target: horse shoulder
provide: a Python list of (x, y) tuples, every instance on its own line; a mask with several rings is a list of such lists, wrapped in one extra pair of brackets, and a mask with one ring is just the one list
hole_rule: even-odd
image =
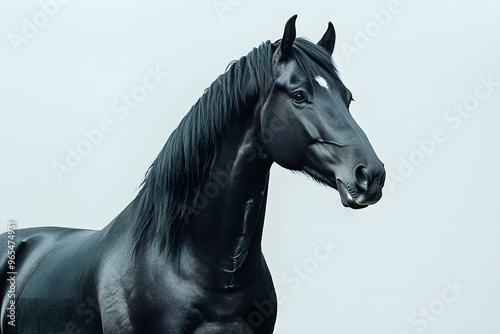
[(97, 292), (100, 310), (103, 329), (103, 333), (124, 333), (122, 334), (134, 333), (129, 306), (130, 298), (133, 293), (133, 282), (129, 279), (131, 278), (129, 266), (123, 263), (123, 253), (114, 251), (103, 259), (98, 272), (97, 283)]

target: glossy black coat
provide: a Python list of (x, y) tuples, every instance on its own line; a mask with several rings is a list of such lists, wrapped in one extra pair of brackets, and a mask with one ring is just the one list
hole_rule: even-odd
[[(277, 315), (277, 301), (270, 273), (261, 250), (261, 242), (267, 198), (270, 166), (275, 162), (286, 168), (304, 172), (339, 191), (344, 206), (361, 208), (379, 201), (385, 176), (384, 169), (363, 132), (347, 111), (352, 97), (340, 80), (330, 57), (336, 40), (332, 24), (317, 45), (295, 37), (295, 15), (287, 22), (282, 40), (264, 44), (233, 64), (227, 72), (219, 77), (181, 123), (149, 170), (140, 193), (134, 201), (103, 230), (95, 231), (48, 227), (20, 230), (16, 231), (16, 333), (205, 333), (272, 333)], [(8, 268), (4, 257), (1, 270), (2, 293), (1, 333), (13, 332), (6, 319)], [(2, 234), (0, 244), (7, 245), (7, 235)]]

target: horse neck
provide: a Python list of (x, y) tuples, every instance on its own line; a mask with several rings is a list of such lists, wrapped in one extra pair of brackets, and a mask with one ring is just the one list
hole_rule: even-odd
[(260, 131), (258, 117), (253, 110), (242, 110), (233, 122), (227, 134), (222, 138), (213, 167), (202, 186), (197, 190), (198, 194), (194, 210), (188, 220), (183, 249), (184, 256), (195, 258), (203, 277), (204, 284), (225, 288), (243, 285), (245, 280), (255, 271), (255, 267), (262, 265), (261, 241), (267, 195), (269, 174), (271, 162), (265, 158), (258, 140)]

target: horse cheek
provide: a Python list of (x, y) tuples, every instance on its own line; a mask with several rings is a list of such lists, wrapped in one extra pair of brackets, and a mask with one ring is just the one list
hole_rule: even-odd
[(304, 136), (300, 134), (300, 130), (296, 128), (296, 131), (291, 131), (288, 129), (282, 131), (276, 132), (276, 135), (272, 143), (270, 143), (271, 149), (269, 150), (274, 161), (283, 167), (292, 170), (299, 170), (303, 168), (307, 143)]

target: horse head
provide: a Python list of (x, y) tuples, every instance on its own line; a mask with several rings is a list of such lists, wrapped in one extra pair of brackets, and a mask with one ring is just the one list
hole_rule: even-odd
[(296, 37), (295, 25), (296, 15), (286, 23), (283, 38), (274, 44), (273, 65), (274, 82), (261, 110), (260, 117), (262, 133), (262, 141), (269, 158), (285, 168), (304, 172), (321, 182), (338, 190), (344, 206), (359, 209), (375, 203), (381, 198), (385, 177), (384, 165), (378, 158), (365, 134), (355, 121), (349, 111), (352, 94), (341, 81), (331, 57), (335, 43), (335, 30), (330, 22), (327, 31), (317, 44)]

